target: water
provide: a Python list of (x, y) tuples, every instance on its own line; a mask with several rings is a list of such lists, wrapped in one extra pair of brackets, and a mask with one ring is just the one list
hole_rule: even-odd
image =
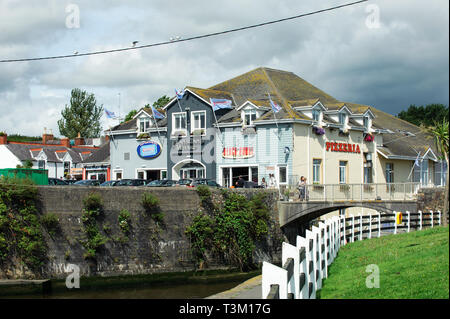
[(189, 299), (204, 298), (212, 295), (232, 288), (245, 281), (240, 279), (238, 280), (231, 280), (226, 282), (212, 283), (205, 283), (162, 285), (161, 284), (144, 287), (136, 287), (130, 288), (124, 287), (111, 289), (97, 290), (81, 290), (73, 289), (65, 291), (55, 292), (45, 296), (36, 294), (37, 295), (3, 296), (0, 298), (9, 298), (13, 299), (17, 298), (32, 299)]

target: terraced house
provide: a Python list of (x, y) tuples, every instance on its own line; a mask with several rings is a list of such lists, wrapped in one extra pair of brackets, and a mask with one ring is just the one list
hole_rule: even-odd
[[(135, 157), (139, 146), (138, 133), (151, 133), (150, 143), (159, 143), (162, 149), (158, 164), (150, 158), (129, 166), (129, 177), (140, 177), (139, 172), (146, 170), (161, 171), (159, 177), (167, 177), (171, 179), (204, 177), (214, 179), (223, 186), (233, 186), (239, 175), (259, 183), (273, 174), (277, 183), (281, 188), (296, 184), (301, 176), (305, 176), (309, 184), (317, 185), (317, 190), (324, 184), (346, 185), (351, 184), (419, 183), (426, 186), (444, 185), (446, 168), (431, 138), (418, 127), (379, 110), (372, 106), (341, 101), (329, 95), (291, 72), (265, 68), (259, 68), (206, 89), (187, 86), (181, 98), (174, 97), (164, 108), (166, 118), (156, 122), (151, 112), (142, 109), (134, 119), (111, 130), (110, 135), (121, 136), (120, 143), (126, 144), (130, 158)], [(118, 170), (126, 165), (126, 152), (115, 148), (116, 156), (111, 155), (111, 168)], [(213, 111), (212, 99), (229, 100), (231, 107)]]

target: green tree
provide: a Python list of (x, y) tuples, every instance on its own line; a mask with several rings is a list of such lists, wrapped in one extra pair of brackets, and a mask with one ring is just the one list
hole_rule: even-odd
[(158, 99), (158, 100), (153, 103), (153, 107), (157, 108), (163, 108), (170, 100), (170, 98), (165, 95), (164, 95)]
[(435, 122), (433, 126), (427, 127), (426, 129), (434, 138), (437, 149), (441, 153), (443, 158), (446, 162), (447, 166), (446, 178), (445, 193), (444, 207), (443, 212), (443, 225), (445, 226), (447, 225), (447, 221), (449, 205), (449, 199), (448, 195), (449, 189), (449, 121), (445, 118), (439, 122)]
[(130, 111), (125, 117), (123, 122), (121, 123), (129, 121), (136, 115), (138, 111), (134, 109)]
[(430, 104), (425, 106), (421, 106), (411, 105), (406, 111), (402, 111), (396, 116), (401, 119), (409, 122), (418, 126), (423, 125), (428, 127), (434, 125), (434, 122), (440, 122), (445, 119), (448, 121), (449, 119), (449, 111), (448, 107), (442, 104)]
[(91, 138), (100, 136), (101, 130), (100, 118), (101, 118), (103, 111), (103, 105), (98, 106), (94, 94), (88, 94), (86, 91), (75, 88), (71, 92), (70, 106), (66, 106), (61, 113), (62, 117), (58, 122), (60, 134), (69, 138), (76, 138), (79, 132), (82, 137)]

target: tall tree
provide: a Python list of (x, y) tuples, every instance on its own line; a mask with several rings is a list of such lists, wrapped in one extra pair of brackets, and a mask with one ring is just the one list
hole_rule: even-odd
[(157, 108), (161, 108), (165, 106), (170, 100), (170, 98), (165, 95), (161, 97), (158, 100), (153, 103), (153, 107)]
[(433, 126), (435, 122), (440, 122), (444, 119), (449, 120), (449, 111), (448, 107), (442, 104), (429, 104), (424, 107), (424, 106), (409, 105), (411, 106), (405, 111), (402, 111), (396, 116), (401, 119), (409, 122), (418, 126), (422, 125), (427, 126)]
[(100, 119), (103, 113), (103, 105), (98, 106), (94, 94), (88, 94), (86, 91), (75, 88), (71, 92), (70, 106), (66, 106), (61, 113), (62, 117), (58, 122), (60, 134), (69, 138), (76, 138), (79, 132), (82, 137), (91, 138), (100, 136), (101, 129)]
[(123, 122), (121, 123), (126, 122), (130, 120), (136, 115), (138, 111), (134, 109), (130, 111), (125, 117)]
[(445, 227), (447, 223), (449, 204), (449, 144), (449, 121), (444, 118), (441, 122), (437, 122), (432, 126), (431, 126), (426, 129), (434, 138), (438, 150), (442, 155), (443, 159), (446, 161), (447, 167), (446, 175), (445, 196), (443, 214), (443, 224)]

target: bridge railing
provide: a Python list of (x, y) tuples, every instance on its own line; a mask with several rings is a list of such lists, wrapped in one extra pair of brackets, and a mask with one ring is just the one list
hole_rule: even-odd
[(418, 183), (387, 183), (383, 184), (371, 183), (369, 184), (310, 184), (306, 186), (307, 200), (310, 201), (348, 201), (352, 200), (357, 201), (382, 200), (402, 200), (415, 200), (420, 184)]
[(337, 256), (341, 246), (354, 241), (415, 230), (420, 230), (426, 227), (434, 227), (442, 224), (441, 211), (433, 212), (434, 211), (413, 213), (408, 212), (404, 213), (396, 212), (392, 214), (379, 214), (352, 216), (348, 217), (336, 216), (330, 218), (306, 231), (305, 237), (297, 236), (295, 246), (288, 243), (282, 243), (282, 268), (267, 262), (263, 262), (262, 271), (262, 299), (315, 299), (317, 291), (321, 289), (323, 279), (328, 277), (328, 268)]

